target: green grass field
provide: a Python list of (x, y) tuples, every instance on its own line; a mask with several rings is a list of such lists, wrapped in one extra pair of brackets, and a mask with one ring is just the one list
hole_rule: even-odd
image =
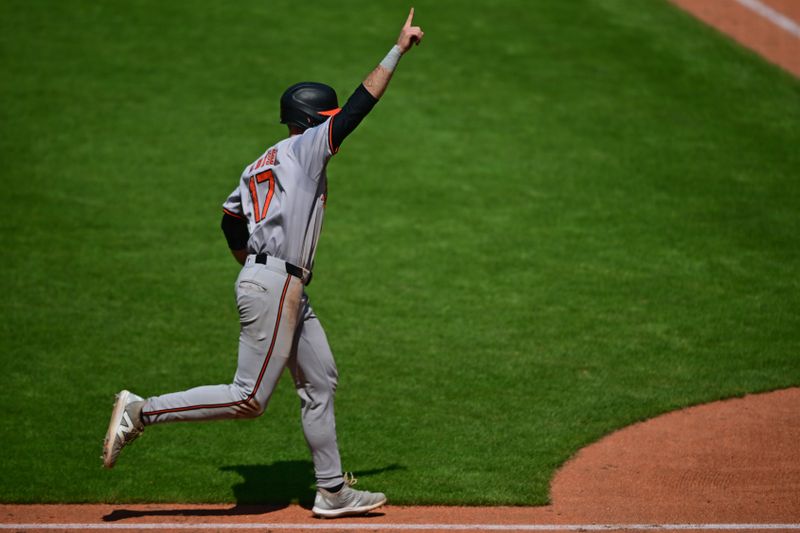
[[(341, 371), (337, 416), (344, 465), (361, 476), (359, 487), (386, 491), (392, 503), (544, 504), (553, 471), (581, 447), (626, 424), (691, 404), (800, 384), (800, 82), (661, 1), (606, 0), (470, 2), (421, 0), (414, 3), (426, 42), (403, 59), (384, 99), (329, 165), (330, 199), (313, 283), (308, 292), (326, 328)], [(0, 4), (0, 138), (2, 193), (0, 502), (308, 502), (314, 479), (299, 421), (298, 400), (286, 376), (261, 419), (154, 427), (124, 453), (114, 471), (101, 470), (99, 456), (114, 393), (124, 387), (148, 396), (232, 379), (238, 326), (233, 290), (237, 269), (219, 229), (221, 206), (243, 167), (286, 132), (277, 122), (277, 100), (285, 87), (304, 78), (329, 82), (346, 98), (391, 46), (408, 10), (404, 2), (71, 2), (6, 0)]]

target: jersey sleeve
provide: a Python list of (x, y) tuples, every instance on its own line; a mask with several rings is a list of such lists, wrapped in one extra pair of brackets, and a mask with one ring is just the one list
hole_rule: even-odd
[(237, 218), (246, 219), (243, 209), (241, 199), (241, 192), (239, 186), (231, 193), (223, 204), (223, 209), (224, 213)]
[(362, 120), (372, 109), (377, 104), (378, 100), (370, 94), (363, 84), (360, 84), (350, 97), (339, 113), (331, 118), (331, 126), (330, 143), (333, 153), (337, 152), (345, 138), (359, 125)]
[(297, 160), (300, 165), (312, 179), (317, 180), (331, 157), (335, 152), (331, 143), (331, 120), (330, 118), (321, 124), (315, 127), (305, 130), (299, 137), (293, 146), (294, 153)]
[(247, 221), (243, 218), (235, 217), (226, 212), (222, 215), (221, 228), (227, 241), (228, 245), (231, 250), (239, 250), (246, 249), (250, 237)]

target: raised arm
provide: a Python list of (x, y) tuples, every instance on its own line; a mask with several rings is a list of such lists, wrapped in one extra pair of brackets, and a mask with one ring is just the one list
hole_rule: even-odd
[(358, 125), (361, 121), (371, 110), (386, 90), (400, 57), (414, 45), (418, 45), (422, 40), (424, 33), (419, 26), (412, 26), (414, 11), (412, 7), (395, 45), (381, 62), (365, 79), (350, 97), (339, 113), (332, 119), (331, 128), (331, 140), (332, 148), (335, 152), (344, 140)]
[(414, 45), (418, 45), (422, 40), (424, 33), (419, 26), (412, 26), (414, 12), (414, 8), (412, 7), (395, 45), (384, 59), (366, 78), (363, 83), (364, 86), (367, 90), (376, 100), (381, 98), (386, 89), (391, 78), (394, 70), (401, 56), (409, 50)]

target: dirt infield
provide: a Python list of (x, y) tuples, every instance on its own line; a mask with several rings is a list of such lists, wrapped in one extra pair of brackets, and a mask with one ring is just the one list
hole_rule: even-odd
[(752, 49), (771, 62), (800, 77), (800, 1), (796, 0), (670, 0), (674, 3), (708, 24), (731, 36), (740, 43)]
[(369, 517), (334, 520), (313, 519), (309, 510), (299, 507), (253, 507), (222, 505), (0, 505), (0, 528), (17, 530), (54, 529), (154, 529), (235, 530), (348, 531), (529, 530), (586, 530), (699, 529), (719, 531), (772, 529), (800, 530), (800, 387), (781, 391), (718, 402), (674, 412), (623, 429), (582, 450), (557, 473), (551, 487), (552, 505), (544, 507), (386, 507)]

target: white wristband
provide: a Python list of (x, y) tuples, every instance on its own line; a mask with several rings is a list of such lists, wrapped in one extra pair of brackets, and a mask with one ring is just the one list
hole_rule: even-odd
[(381, 66), (391, 72), (395, 69), (402, 55), (400, 47), (398, 45), (394, 45), (390, 51), (380, 63), (380, 67)]

